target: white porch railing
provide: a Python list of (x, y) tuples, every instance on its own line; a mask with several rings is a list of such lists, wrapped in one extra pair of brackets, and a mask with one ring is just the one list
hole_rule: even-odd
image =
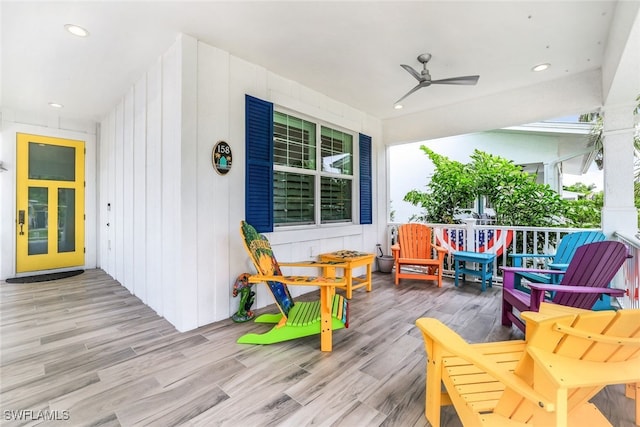
[(624, 298), (618, 299), (622, 308), (640, 308), (640, 239), (636, 236), (626, 236), (619, 233), (615, 233), (615, 238), (629, 246), (632, 257), (626, 261), (620, 273), (614, 280), (613, 286), (626, 289), (627, 293)]
[[(453, 258), (452, 253), (457, 250), (493, 253), (497, 254), (496, 261), (493, 266), (493, 283), (502, 283), (502, 276), (499, 267), (512, 265), (512, 260), (508, 255), (514, 253), (546, 254), (554, 253), (557, 245), (563, 236), (569, 233), (588, 230), (595, 231), (599, 229), (558, 228), (525, 227), (513, 226), (509, 227), (483, 224), (478, 224), (472, 219), (463, 224), (426, 224), (434, 229), (434, 243), (444, 247), (449, 250), (445, 260), (444, 274), (453, 278)], [(627, 244), (633, 257), (625, 262), (620, 274), (614, 280), (613, 286), (617, 288), (626, 289), (627, 295), (623, 298), (617, 300), (620, 306), (626, 308), (640, 308), (640, 240), (636, 237), (629, 237), (616, 234), (615, 238)], [(523, 258), (524, 267), (537, 268), (546, 268), (550, 258), (540, 256), (540, 258)], [(387, 249), (397, 240), (397, 223), (389, 223)]]
[[(498, 266), (512, 266), (509, 254), (518, 253), (540, 254), (541, 258), (525, 258), (523, 267), (532, 268), (546, 268), (549, 259), (541, 255), (555, 253), (555, 248), (563, 236), (569, 233), (588, 230), (593, 231), (598, 229), (524, 227), (518, 226), (501, 226), (482, 224), (478, 224), (472, 219), (463, 224), (426, 224), (434, 229), (433, 238), (435, 244), (445, 247), (448, 251), (444, 272), (453, 275), (453, 270), (447, 268), (452, 265), (452, 253), (458, 250), (492, 253), (497, 254), (497, 261), (494, 265), (494, 281), (501, 281)], [(397, 223), (388, 224), (389, 247), (394, 243), (397, 235)]]

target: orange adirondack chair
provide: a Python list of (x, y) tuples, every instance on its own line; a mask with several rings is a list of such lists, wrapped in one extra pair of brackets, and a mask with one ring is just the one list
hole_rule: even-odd
[[(442, 287), (442, 276), (444, 257), (447, 252), (445, 249), (432, 243), (432, 229), (424, 224), (415, 223), (401, 224), (398, 229), (398, 243), (391, 247), (395, 262), (395, 284), (399, 285), (399, 279), (403, 278), (425, 280), (436, 280), (438, 287)], [(421, 271), (402, 271), (402, 267), (413, 267)]]

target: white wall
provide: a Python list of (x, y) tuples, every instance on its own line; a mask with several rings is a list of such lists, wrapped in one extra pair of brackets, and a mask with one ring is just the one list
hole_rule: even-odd
[[(180, 330), (188, 330), (218, 320), (227, 318), (237, 310), (238, 302), (231, 294), (234, 279), (242, 272), (250, 271), (251, 266), (240, 241), (239, 224), (244, 217), (245, 133), (244, 105), (245, 93), (261, 98), (283, 107), (371, 136), (375, 144), (373, 161), (374, 187), (385, 189), (386, 171), (378, 165), (384, 157), (380, 122), (345, 105), (214, 47), (205, 44), (183, 34), (176, 42), (123, 97), (121, 101), (102, 121), (99, 177), (101, 193), (99, 202), (101, 266), (148, 305), (170, 321)], [(269, 233), (277, 258), (283, 261), (314, 257), (321, 252), (347, 248), (373, 252), (378, 241), (383, 241), (386, 223), (384, 203), (379, 207), (378, 199), (386, 201), (386, 194), (379, 195), (374, 190), (374, 225), (355, 225)], [(231, 171), (223, 176), (216, 173), (211, 162), (212, 147), (220, 140), (228, 142), (234, 154)], [(272, 304), (271, 296), (259, 285), (256, 306)], [(292, 289), (294, 295), (301, 293), (300, 289)]]
[(99, 205), (100, 266), (130, 291), (157, 312), (175, 324), (178, 320), (176, 283), (179, 275), (177, 256), (181, 253), (178, 240), (181, 224), (180, 176), (181, 170), (181, 43), (175, 43), (123, 97), (120, 102), (101, 122), (99, 177), (100, 189)]
[(0, 241), (0, 280), (16, 276), (16, 211), (16, 133), (25, 133), (85, 141), (86, 152), (85, 159), (85, 178), (86, 182), (85, 193), (85, 243), (86, 251), (84, 268), (95, 268), (97, 263), (96, 208), (96, 130), (97, 124), (93, 122), (77, 121), (62, 119), (55, 113), (47, 115), (36, 115), (11, 110), (4, 108), (2, 112), (2, 130), (0, 134), (0, 160), (7, 171), (0, 172)]

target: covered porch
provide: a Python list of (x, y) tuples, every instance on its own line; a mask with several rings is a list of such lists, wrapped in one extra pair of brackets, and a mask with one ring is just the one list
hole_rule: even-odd
[[(351, 306), (351, 327), (335, 332), (333, 353), (321, 353), (317, 336), (266, 346), (242, 345), (235, 342), (240, 335), (266, 327), (249, 322), (237, 324), (227, 319), (182, 334), (105, 272), (96, 268), (73, 278), (37, 284), (0, 284), (0, 318), (3, 409), (53, 411), (72, 425), (131, 425), (159, 423), (189, 425), (334, 425), (428, 426), (424, 416), (426, 358), (423, 341), (414, 321), (420, 317), (436, 317), (472, 343), (523, 338), (518, 329), (501, 327), (499, 315), (501, 287), (496, 285), (482, 294), (477, 286), (467, 285), (457, 288), (447, 279), (441, 289), (428, 282), (404, 280), (396, 287), (390, 274), (374, 273), (373, 291), (355, 290)], [(634, 402), (624, 396), (624, 386), (606, 387), (593, 401), (616, 427), (634, 427)], [(452, 407), (443, 409), (443, 426), (450, 427), (462, 425)], [(259, 310), (260, 314), (276, 308), (272, 306)]]

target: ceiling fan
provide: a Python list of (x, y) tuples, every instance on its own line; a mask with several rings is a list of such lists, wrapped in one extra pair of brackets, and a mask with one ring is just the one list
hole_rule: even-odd
[(420, 73), (410, 66), (409, 65), (401, 64), (402, 69), (403, 68), (418, 80), (419, 83), (395, 103), (397, 104), (416, 91), (421, 88), (427, 87), (433, 84), (473, 85), (475, 85), (479, 79), (479, 75), (465, 76), (456, 77), (437, 80), (432, 80), (429, 72), (426, 66), (432, 56), (430, 53), (425, 53), (418, 56), (417, 60), (423, 64), (423, 69)]

